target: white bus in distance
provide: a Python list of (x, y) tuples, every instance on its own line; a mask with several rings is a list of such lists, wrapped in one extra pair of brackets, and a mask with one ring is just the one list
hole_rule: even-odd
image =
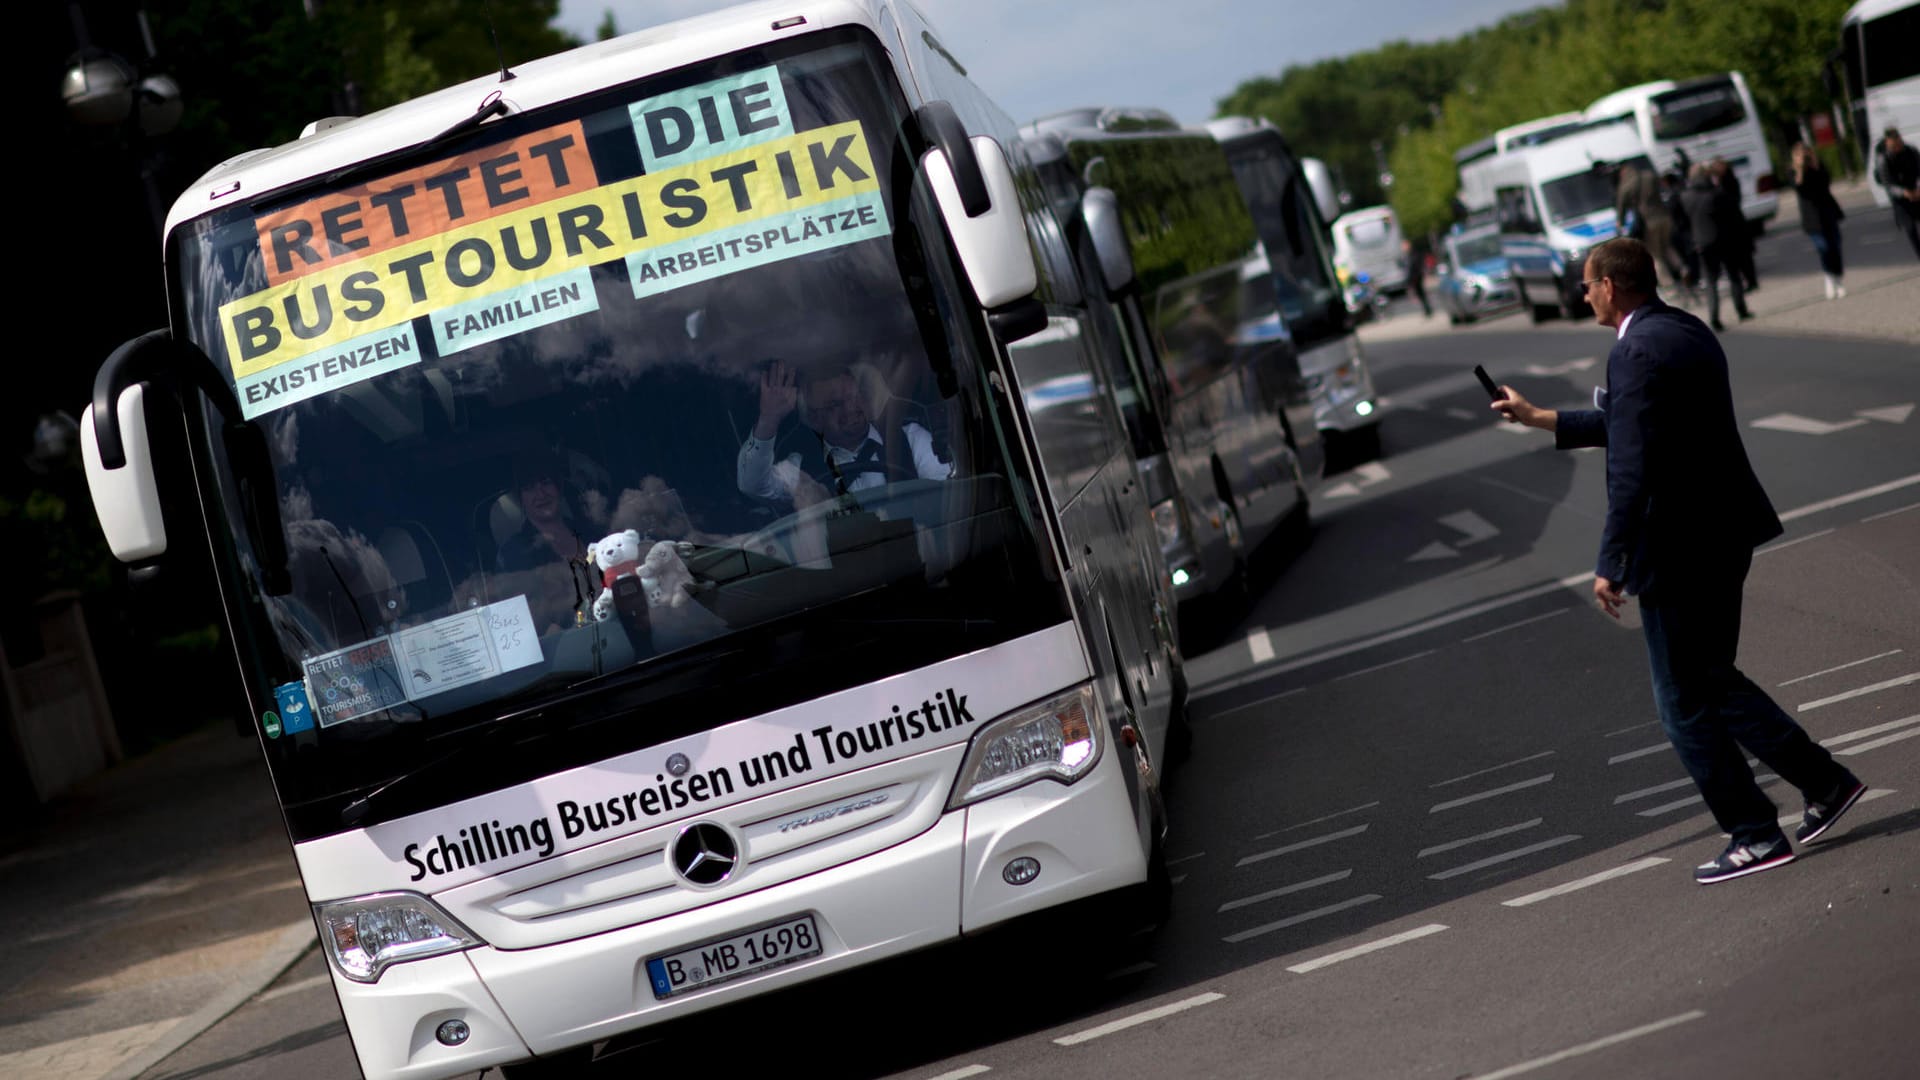
[(1678, 81), (1663, 80), (1618, 90), (1592, 103), (1586, 110), (1587, 119), (1598, 122), (1620, 117), (1628, 118), (1640, 135), (1657, 173), (1672, 172), (1683, 156), (1691, 164), (1718, 158), (1726, 160), (1739, 182), (1744, 215), (1757, 231), (1778, 214), (1778, 186), (1760, 119), (1747, 83), (1740, 72), (1727, 72)]
[(1330, 227), (1334, 245), (1333, 260), (1336, 269), (1357, 280), (1363, 275), (1377, 294), (1390, 297), (1404, 294), (1409, 286), (1409, 263), (1397, 217), (1389, 206), (1381, 205), (1347, 212), (1334, 220)]
[[(1841, 78), (1829, 82), (1834, 96), (1847, 102), (1850, 129), (1870, 170), (1885, 129), (1897, 128), (1909, 144), (1920, 143), (1920, 0), (1863, 0), (1847, 11), (1842, 21), (1840, 47), (1829, 60), (1829, 74), (1837, 67)], [(1880, 184), (1869, 184), (1877, 205), (1890, 206), (1888, 190)]]
[(1493, 194), (1487, 171), (1496, 157), (1519, 147), (1538, 145), (1582, 128), (1587, 120), (1585, 113), (1571, 112), (1537, 118), (1499, 129), (1494, 135), (1463, 147), (1454, 154), (1459, 184), (1457, 198), (1467, 213), (1465, 222), (1470, 225), (1483, 224), (1493, 205)]
[(1538, 322), (1557, 315), (1570, 318), (1589, 309), (1579, 288), (1588, 249), (1617, 234), (1614, 174), (1608, 168), (1626, 163), (1649, 167), (1644, 147), (1632, 125), (1605, 121), (1539, 145), (1518, 148), (1495, 159), (1490, 175), (1495, 194), (1495, 212), (1503, 252), (1509, 265), (1520, 305)]
[[(753, 4), (582, 47), (361, 118), (317, 123), (298, 141), (222, 164), (183, 193), (166, 221), (171, 327), (128, 342), (103, 365), (82, 427), (89, 486), (115, 556), (149, 564), (181, 539), (209, 536), (239, 670), (359, 1066), (370, 1080), (433, 1080), (501, 1066), (507, 1076), (575, 1076), (602, 1041), (1093, 897), (1156, 904), (1165, 896), (1157, 763), (1182, 691), (1164, 568), (1070, 252), (1015, 144), (1015, 126), (971, 83), (914, 6), (873, 0)], [(156, 460), (148, 412), (184, 429), (189, 460)]]

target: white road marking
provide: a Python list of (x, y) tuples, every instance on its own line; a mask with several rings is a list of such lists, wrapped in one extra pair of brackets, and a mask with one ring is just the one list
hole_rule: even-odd
[(1489, 831), (1473, 836), (1446, 842), (1425, 848), (1418, 852), (1416, 858), (1423, 858), (1481, 841), (1511, 834), (1535, 827), (1543, 823), (1543, 819), (1536, 818), (1526, 822)]
[(1445, 880), (1580, 840), (1581, 835), (1569, 834), (1484, 858), (1464, 865), (1428, 875), (1430, 880)]
[(1575, 609), (1571, 607), (1567, 607), (1543, 614), (1523, 619), (1462, 639), (1462, 644), (1478, 641), (1491, 636), (1534, 623), (1565, 614)]
[(1214, 715), (1218, 717), (1224, 717), (1233, 713), (1256, 707), (1305, 692), (1314, 687), (1310, 686), (1300, 686), (1225, 709)]
[(1891, 656), (1901, 654), (1903, 650), (1899, 649), (1895, 649), (1802, 676), (1776, 684), (1779, 688), (1805, 681)]
[[(1871, 788), (1860, 798), (1859, 803), (1870, 802), (1896, 793), (1894, 789)], [(1777, 821), (1782, 827), (1801, 824), (1803, 818), (1803, 814), (1797, 813), (1783, 816)]]
[(1351, 876), (1352, 871), (1348, 869), (1332, 874), (1220, 904), (1217, 911), (1221, 913), (1346, 879)]
[[(1637, 812), (1638, 816), (1649, 817), (1660, 816), (1690, 806), (1704, 803), (1702, 795), (1696, 794), (1688, 797), (1652, 807)], [(1780, 777), (1772, 774), (1764, 773), (1755, 776), (1756, 783), (1765, 786), (1778, 781)]]
[(1195, 860), (1204, 857), (1207, 853), (1202, 851), (1172, 859), (1167, 861), (1166, 865), (1170, 867), (1186, 862)]
[(1586, 370), (1598, 363), (1598, 357), (1582, 357), (1556, 365), (1528, 364), (1524, 369), (1528, 374), (1540, 377), (1563, 375)]
[(1169, 882), (1173, 885), (1181, 885), (1189, 876), (1185, 874), (1181, 874), (1170, 877)]
[(1076, 1045), (1142, 1024), (1223, 999), (1225, 995), (1215, 992), (1208, 992), (1129, 1016), (1070, 1035), (1053, 1039), (1054, 1044), (1064, 1046)]
[(1448, 929), (1445, 924), (1429, 924), (1402, 933), (1356, 946), (1288, 967), (1289, 971), (1300, 974), (1305, 974), (1327, 966), (1399, 944), (1423, 938)]
[(1915, 724), (1920, 722), (1920, 714), (1911, 716), (1838, 735), (1820, 742), (1821, 746), (1830, 748), (1844, 743), (1856, 741)]
[(1610, 738), (1622, 735), (1652, 727), (1658, 726), (1659, 721), (1655, 720), (1634, 725), (1629, 727), (1606, 733), (1603, 737)]
[(1641, 789), (1616, 796), (1613, 801), (1614, 805), (1669, 791), (1691, 786), (1695, 783), (1690, 777)]
[(1654, 754), (1671, 748), (1671, 742), (1662, 743), (1645, 747), (1609, 757), (1607, 764), (1612, 765)]
[(1550, 750), (1504, 763), (1450, 779), (1431, 784), (1429, 788), (1436, 788), (1449, 785), (1514, 766), (1554, 755), (1555, 751)]
[(1916, 408), (1911, 402), (1895, 405), (1869, 409), (1857, 410), (1854, 415), (1895, 424), (1903, 424)]
[(1155, 969), (1157, 966), (1153, 961), (1143, 961), (1108, 972), (1105, 977), (1109, 981)]
[(1806, 435), (1822, 436), (1865, 425), (1869, 422), (1862, 417), (1836, 422), (1828, 422), (1791, 413), (1780, 413), (1751, 421), (1749, 427)]
[(1252, 855), (1242, 858), (1235, 864), (1236, 868), (1245, 866), (1299, 850), (1343, 839), (1366, 832), (1369, 826), (1364, 824), (1356, 827)]
[(1796, 711), (1803, 712), (1850, 699), (1920, 681), (1920, 672), (1913, 672), (1891, 679), (1798, 705)]
[(1336, 682), (1354, 678), (1373, 673), (1434, 654), (1438, 650), (1428, 650), (1417, 653), (1341, 675), (1330, 681)]
[(1428, 812), (1432, 814), (1523, 789), (1547, 783), (1553, 780), (1555, 774), (1549, 773), (1502, 787), (1433, 805)]
[(1887, 511), (1874, 514), (1860, 519), (1860, 523), (1868, 523), (1914, 510), (1920, 508), (1920, 501)]
[(1239, 943), (1262, 935), (1383, 899), (1379, 894), (1364, 894), (1341, 902), (1227, 936), (1223, 940), (1229, 943)]
[(1473, 1078), (1473, 1080), (1499, 1080), (1537, 1070), (1571, 1058), (1599, 1050), (1702, 1018), (1707, 1014), (1702, 1011), (1695, 1010), (1563, 1050), (1543, 1057), (1524, 1062)]
[(965, 1080), (991, 1071), (990, 1066), (975, 1064), (940, 1074), (930, 1080)]
[(1755, 550), (1754, 555), (1758, 556), (1768, 554), (1828, 535), (1836, 531), (1832, 527), (1805, 536), (1788, 540)]
[(1380, 805), (1379, 800), (1333, 813), (1255, 836), (1254, 839), (1265, 839), (1283, 832), (1292, 831), (1309, 826), (1376, 807)]
[[(1198, 700), (1234, 689), (1243, 685), (1410, 637), (1538, 597), (1585, 585), (1593, 580), (1593, 572), (1586, 571), (1476, 604), (1368, 638), (1290, 659), (1282, 663), (1221, 680), (1193, 692), (1190, 699)], [(1781, 513), (1778, 518), (1784, 523), (1920, 483), (1920, 473), (1912, 475)], [(1236, 711), (1262, 702), (1254, 702), (1226, 711)], [(1518, 428), (1523, 435), (1532, 431), (1516, 425), (1504, 425)], [(1303, 688), (1296, 688), (1287, 694), (1302, 692)]]
[(1800, 518), (1887, 493), (1920, 483), (1920, 474), (1912, 474), (1905, 477), (1811, 504), (1780, 514), (1779, 519), (1784, 524)]
[(1454, 547), (1465, 547), (1497, 536), (1501, 533), (1498, 528), (1470, 510), (1464, 510), (1437, 518), (1439, 523), (1463, 534), (1464, 539), (1454, 541)]
[(1273, 659), (1275, 655), (1270, 636), (1265, 627), (1254, 629), (1249, 633), (1246, 639), (1252, 659), (1255, 664), (1263, 664)]
[(1406, 558), (1405, 562), (1413, 562), (1432, 561), (1459, 557), (1458, 552), (1444, 542), (1434, 541)]
[(1663, 857), (1649, 856), (1630, 863), (1502, 902), (1503, 906), (1522, 907), (1563, 895), (1662, 864), (1671, 861)]
[(1920, 735), (1920, 727), (1859, 744), (1837, 752), (1839, 755), (1852, 756)]

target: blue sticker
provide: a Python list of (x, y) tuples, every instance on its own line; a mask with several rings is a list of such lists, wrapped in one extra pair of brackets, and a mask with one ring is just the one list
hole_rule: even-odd
[(281, 719), (281, 731), (286, 734), (292, 734), (311, 729), (316, 725), (304, 684), (300, 681), (293, 681), (273, 688)]

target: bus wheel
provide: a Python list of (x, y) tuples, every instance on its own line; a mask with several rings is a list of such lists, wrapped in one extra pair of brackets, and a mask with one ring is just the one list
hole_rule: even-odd
[(1551, 306), (1545, 306), (1534, 303), (1526, 286), (1525, 282), (1516, 278), (1516, 283), (1520, 304), (1528, 310), (1531, 321), (1535, 324), (1545, 323), (1554, 314), (1556, 309)]

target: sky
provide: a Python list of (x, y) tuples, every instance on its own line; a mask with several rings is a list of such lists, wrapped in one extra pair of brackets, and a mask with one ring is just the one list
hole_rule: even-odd
[[(1157, 106), (1190, 125), (1213, 117), (1215, 103), (1248, 78), (1278, 74), (1285, 66), (1349, 54), (1396, 40), (1431, 41), (1453, 37), (1514, 12), (1553, 4), (1554, 0), (1180, 0), (920, 0), (944, 41), (982, 88), (1019, 123), (1061, 109), (1090, 105)], [(728, 0), (562, 0), (557, 25), (589, 41), (608, 10), (622, 33), (729, 6)]]

